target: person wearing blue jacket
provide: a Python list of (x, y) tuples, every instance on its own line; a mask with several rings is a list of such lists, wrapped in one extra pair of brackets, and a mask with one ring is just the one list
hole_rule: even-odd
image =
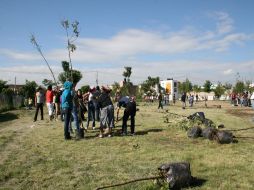
[(71, 139), (70, 133), (69, 130), (69, 126), (72, 112), (73, 106), (72, 88), (73, 86), (72, 82), (68, 81), (67, 80), (64, 84), (64, 90), (61, 97), (61, 105), (64, 115), (64, 136), (65, 140), (67, 140)]

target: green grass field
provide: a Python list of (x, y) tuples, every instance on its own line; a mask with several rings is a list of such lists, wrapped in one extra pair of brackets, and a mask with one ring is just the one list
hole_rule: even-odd
[[(190, 162), (192, 175), (202, 180), (203, 184), (191, 187), (186, 189), (254, 189), (254, 130), (234, 132), (234, 136), (247, 138), (239, 138), (237, 143), (221, 145), (216, 142), (200, 138), (194, 140), (187, 138), (186, 131), (176, 126), (178, 119), (170, 116), (168, 122), (164, 122), (166, 116), (170, 113), (174, 113), (187, 116), (198, 111), (203, 111), (207, 118), (211, 119), (218, 125), (223, 123), (227, 129), (236, 129), (252, 127), (254, 111), (249, 108), (232, 107), (226, 102), (209, 102), (206, 109), (203, 102), (194, 105), (194, 108), (181, 109), (180, 103), (174, 106), (167, 106), (164, 111), (157, 111), (157, 103), (140, 103), (136, 118), (136, 136), (120, 137), (121, 122), (116, 123), (115, 136), (108, 138), (98, 138), (98, 129), (90, 130), (85, 134), (86, 138), (78, 141), (73, 140), (65, 141), (63, 137), (63, 123), (59, 121), (51, 122), (47, 120), (32, 122), (35, 110), (18, 110), (0, 113), (0, 189), (76, 189), (93, 190), (101, 186), (108, 185), (157, 174), (157, 168), (163, 163), (185, 161)], [(120, 190), (148, 190), (167, 189), (166, 186), (160, 187), (152, 181), (145, 181), (114, 188)], [(222, 109), (215, 108), (218, 104), (222, 105)], [(96, 127), (100, 126), (96, 122)]]

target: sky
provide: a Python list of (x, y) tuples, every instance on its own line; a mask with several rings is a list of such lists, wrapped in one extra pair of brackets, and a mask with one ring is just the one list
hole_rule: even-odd
[(97, 72), (99, 85), (111, 84), (124, 80), (122, 75), (125, 66), (133, 67), (130, 79), (134, 84), (139, 84), (146, 80), (148, 76), (158, 77), (162, 80), (173, 78), (179, 81), (183, 81), (187, 78), (194, 84), (204, 84), (205, 80), (209, 80), (213, 83), (234, 83), (237, 79), (254, 81), (254, 28), (252, 19), (254, 18), (254, 1), (250, 0), (241, 1), (237, 0), (88, 0), (76, 0), (72, 1), (62, 0), (0, 0), (0, 80), (4, 80), (13, 85), (16, 77), (17, 84), (24, 84), (26, 80), (35, 81), (40, 84), (44, 78), (52, 80), (50, 72), (45, 62), (29, 39), (34, 35), (54, 73), (56, 77), (62, 72), (61, 61), (68, 60), (67, 40), (65, 31), (60, 22), (66, 19), (70, 22), (79, 21), (80, 35), (74, 43), (78, 47), (71, 55), (73, 68), (82, 72), (83, 77), (78, 86), (89, 85), (96, 85)]

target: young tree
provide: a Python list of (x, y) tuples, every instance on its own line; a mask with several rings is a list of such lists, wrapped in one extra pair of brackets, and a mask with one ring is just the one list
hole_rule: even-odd
[(130, 67), (125, 67), (124, 66), (125, 70), (123, 73), (125, 83), (127, 81), (129, 84), (130, 82), (130, 77), (132, 73), (132, 68)]
[(224, 94), (226, 90), (223, 85), (219, 82), (217, 86), (214, 91), (216, 97), (219, 98)]
[[(71, 53), (73, 53), (76, 49), (76, 44), (75, 46), (74, 41), (78, 38), (79, 34), (79, 32), (78, 28), (79, 22), (77, 21), (75, 21), (71, 23), (70, 24), (68, 20), (63, 20), (61, 23), (61, 24), (65, 30), (67, 39), (67, 47), (69, 60), (70, 68), (70, 73), (71, 79), (74, 83), (73, 74), (73, 69), (72, 64)], [(72, 29), (72, 31), (70, 31), (70, 26)]]
[(234, 92), (237, 93), (243, 93), (245, 89), (245, 85), (243, 81), (237, 81), (233, 89)]
[(120, 90), (120, 86), (119, 83), (115, 82), (114, 83), (112, 86), (112, 95), (114, 96), (116, 94), (117, 90)]
[(31, 39), (31, 42), (35, 47), (40, 54), (44, 60), (47, 66), (48, 66), (48, 70), (49, 69), (54, 80), (55, 84), (57, 84), (57, 82), (55, 78), (54, 74), (49, 64), (41, 50), (40, 46), (39, 45), (36, 40), (34, 35), (32, 35), (30, 41)]
[(185, 78), (187, 79), (183, 82), (179, 84), (178, 89), (180, 93), (186, 92), (185, 93), (191, 92), (193, 88), (192, 85), (192, 83), (188, 80), (190, 79)]
[[(72, 72), (69, 71), (71, 71), (69, 67), (69, 62), (65, 61), (62, 61), (62, 67), (64, 71), (65, 72), (61, 72), (58, 76), (58, 79), (63, 85), (66, 80), (70, 80), (69, 76), (70, 77), (73, 79), (72, 80), (73, 83), (78, 83), (82, 78), (83, 77), (81, 72), (77, 70), (72, 70)], [(72, 77), (71, 76), (70, 73), (72, 73)]]
[(226, 82), (223, 86), (226, 90), (231, 90), (232, 88), (232, 84)]
[[(74, 83), (78, 83), (82, 78), (82, 73), (80, 71), (76, 70), (72, 70), (72, 82)], [(66, 77), (66, 73), (65, 72), (61, 72), (58, 77), (58, 79), (63, 85), (65, 81), (69, 79)]]
[(154, 86), (159, 85), (160, 78), (158, 77), (154, 77), (154, 78), (150, 76), (148, 76), (148, 79), (141, 84), (141, 89), (144, 93), (148, 93), (147, 92), (152, 90), (152, 87), (156, 87)]
[(30, 81), (26, 80), (26, 84), (22, 87), (21, 92), (22, 95), (26, 97), (24, 98), (29, 98), (29, 97), (33, 99), (34, 99), (36, 90), (37, 85), (38, 86), (36, 82), (34, 81)]
[(197, 93), (200, 92), (201, 92), (201, 87), (197, 85), (193, 85), (193, 91)]
[(211, 88), (212, 84), (211, 81), (207, 80), (206, 80), (203, 87), (204, 87), (204, 92), (209, 92), (207, 93), (211, 92)]
[(246, 81), (245, 82), (245, 90), (249, 92), (253, 92), (253, 87), (251, 87), (252, 82), (248, 80)]

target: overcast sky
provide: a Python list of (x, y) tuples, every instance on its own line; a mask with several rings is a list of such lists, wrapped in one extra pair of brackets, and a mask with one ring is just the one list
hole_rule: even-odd
[(95, 85), (96, 77), (98, 71), (99, 84), (111, 84), (115, 81), (123, 80), (122, 74), (125, 66), (132, 67), (131, 81), (138, 84), (147, 79), (148, 76), (157, 77), (158, 75), (161, 79), (172, 78), (182, 81), (187, 78), (195, 84), (203, 84), (205, 80), (210, 80), (214, 83), (220, 81), (234, 83), (237, 76), (244, 80), (254, 80), (254, 28), (253, 24), (254, 12), (254, 1), (250, 0), (241, 1), (237, 0), (88, 0), (77, 0), (73, 1), (61, 0), (0, 0), (0, 79), (13, 83), (16, 76), (18, 85), (28, 80), (35, 80), (39, 85), (44, 78), (53, 79), (45, 63), (30, 41), (30, 35), (34, 34), (54, 72), (56, 76), (62, 71), (61, 61), (68, 60), (67, 43), (64, 29), (61, 25), (61, 20), (79, 21), (80, 35), (76, 42), (77, 50), (71, 55), (74, 69), (81, 70), (83, 77), (78, 86), (87, 85)]

